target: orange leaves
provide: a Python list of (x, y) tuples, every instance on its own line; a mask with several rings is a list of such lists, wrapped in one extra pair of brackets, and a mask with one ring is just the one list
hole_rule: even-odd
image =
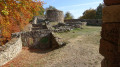
[(2, 30), (2, 36), (6, 38), (10, 38), (11, 37), (11, 33), (18, 32), (22, 30), (26, 24), (28, 24), (30, 19), (32, 18), (35, 13), (36, 15), (38, 11), (40, 11), (39, 7), (42, 7), (43, 3), (41, 0), (35, 0), (37, 1), (33, 0), (1, 0), (0, 3), (0, 30)]

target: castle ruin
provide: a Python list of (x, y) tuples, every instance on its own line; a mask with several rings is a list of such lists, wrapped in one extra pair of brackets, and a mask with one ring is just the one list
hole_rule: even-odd
[(47, 10), (47, 20), (48, 20), (52, 22), (64, 22), (64, 16), (63, 11), (57, 10)]

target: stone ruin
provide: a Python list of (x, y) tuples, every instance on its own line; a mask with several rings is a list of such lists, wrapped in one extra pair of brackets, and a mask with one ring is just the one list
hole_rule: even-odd
[(54, 29), (53, 28), (54, 32), (60, 32), (58, 33), (63, 32), (65, 32), (70, 31), (76, 28), (84, 29), (83, 28), (83, 26), (86, 26), (86, 22), (82, 23), (77, 22), (79, 23), (72, 22), (74, 23), (59, 23), (56, 25), (52, 26)]
[[(50, 30), (48, 29), (47, 24), (43, 21), (46, 19), (37, 16), (36, 18), (35, 16), (31, 26), (30, 25), (30, 29), (27, 29), (30, 31), (26, 31), (22, 32), (24, 31), (13, 33), (12, 34), (12, 40), (5, 44), (6, 45), (0, 46), (0, 66), (4, 65), (5, 64), (15, 57), (16, 57), (18, 53), (22, 50), (22, 46), (28, 47), (31, 48), (39, 49), (44, 50), (54, 49), (64, 45), (66, 44), (62, 41), (62, 39), (53, 35), (55, 34)], [(55, 18), (56, 20), (54, 21), (63, 22), (64, 18), (63, 20), (63, 16), (61, 19), (57, 19)], [(57, 11), (59, 12), (55, 12), (59, 15), (58, 13), (62, 13), (61, 11)], [(62, 17), (62, 14), (61, 15)], [(42, 23), (43, 22), (45, 23)]]
[[(102, 27), (101, 38), (102, 36), (100, 43), (100, 48), (99, 50), (100, 54), (104, 56), (105, 57), (101, 63), (101, 67), (120, 67), (120, 0), (104, 0), (105, 5), (106, 5), (103, 9), (103, 22)], [(9, 42), (3, 46), (0, 46), (0, 66), (6, 63), (12, 59), (21, 51), (22, 47), (22, 42), (20, 37), (13, 39)], [(54, 43), (56, 43), (57, 40), (53, 42)], [(52, 37), (54, 41), (54, 39), (56, 38)], [(29, 34), (25, 33), (26, 34), (25, 36)]]
[(100, 19), (67, 19), (69, 20), (65, 20), (63, 21), (67, 23), (71, 23), (75, 22), (73, 23), (80, 22), (86, 22), (88, 23), (84, 25), (95, 26), (101, 26), (102, 24), (102, 20)]
[(47, 18), (46, 19), (52, 22), (64, 22), (64, 16), (63, 11), (57, 10), (47, 10)]
[[(12, 40), (4, 45), (5, 46), (0, 46), (0, 66), (6, 63), (12, 59), (22, 50), (22, 46), (23, 46), (31, 48), (39, 49), (43, 50), (54, 49), (62, 46), (66, 44), (62, 39), (56, 36), (55, 36), (53, 32), (63, 32), (70, 31), (72, 29), (77, 28), (81, 28), (81, 25), (83, 24), (79, 23), (63, 23), (64, 22), (64, 16), (62, 11), (56, 10), (48, 10), (47, 14), (47, 18), (45, 19), (44, 17), (37, 17), (39, 16), (34, 17), (34, 19), (31, 26), (29, 28), (31, 29), (27, 29), (30, 31), (26, 31), (22, 32), (24, 31), (13, 33), (12, 34)], [(50, 27), (53, 27), (56, 29), (51, 29), (49, 26), (49, 24), (52, 22), (57, 22), (57, 24), (53, 26)], [(61, 23), (59, 22), (63, 22)], [(47, 19), (47, 22), (46, 20)]]
[(39, 24), (40, 22), (44, 22), (45, 18), (46, 20), (45, 16), (34, 16), (33, 19), (32, 24)]
[[(73, 28), (78, 28), (82, 29), (84, 25), (85, 27), (87, 24), (87, 22), (76, 21), (72, 22), (71, 21), (67, 22), (66, 20), (64, 23), (64, 16), (63, 11), (61, 11), (56, 9), (54, 10), (47, 10), (47, 11), (46, 15), (47, 14), (45, 19), (45, 17), (41, 17), (40, 15), (40, 17), (38, 16), (34, 17), (32, 25), (32, 30), (39, 30), (44, 29), (48, 29), (54, 32), (60, 32), (58, 33), (62, 32), (66, 32), (75, 29)], [(58, 23), (55, 25), (51, 25), (53, 26), (49, 25), (53, 23)]]

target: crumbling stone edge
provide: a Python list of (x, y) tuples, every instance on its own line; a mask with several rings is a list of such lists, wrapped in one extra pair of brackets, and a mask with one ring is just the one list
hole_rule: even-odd
[(14, 38), (7, 43), (3, 46), (0, 46), (0, 66), (1, 66), (5, 64), (14, 58), (21, 52), (22, 48), (22, 44), (21, 37), (17, 37), (19, 38)]

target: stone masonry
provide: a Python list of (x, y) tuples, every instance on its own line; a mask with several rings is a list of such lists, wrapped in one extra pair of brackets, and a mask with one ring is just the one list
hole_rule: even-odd
[(87, 25), (94, 26), (101, 26), (102, 24), (102, 20), (100, 19), (71, 19), (67, 20), (64, 20), (64, 22), (69, 23), (73, 22), (71, 23), (79, 22), (83, 22), (81, 23), (87, 22)]
[[(21, 36), (22, 41), (22, 45), (27, 47), (34, 48), (39, 48), (43, 49), (51, 47), (50, 46), (49, 42), (50, 38), (49, 34), (52, 32), (49, 30), (33, 30), (35, 31), (23, 32), (13, 33), (12, 36), (13, 38)], [(44, 43), (45, 42), (47, 43)]]
[(120, 67), (120, 0), (104, 0), (104, 2), (106, 6), (104, 7), (103, 8), (103, 22), (102, 27), (101, 38), (102, 36), (100, 43), (100, 47), (99, 52), (105, 57), (102, 62), (101, 65), (101, 67)]
[(47, 10), (47, 19), (52, 22), (64, 22), (64, 16), (63, 11), (57, 10)]
[(18, 55), (16, 54), (20, 54), (19, 53), (22, 49), (22, 44), (21, 37), (17, 37), (19, 38), (14, 38), (4, 45), (2, 46), (0, 46), (0, 66), (4, 65), (5, 64), (11, 60), (15, 57)]

